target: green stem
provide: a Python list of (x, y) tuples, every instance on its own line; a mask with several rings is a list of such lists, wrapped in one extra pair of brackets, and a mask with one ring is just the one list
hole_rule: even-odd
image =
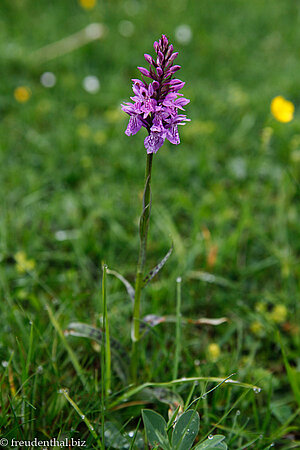
[(134, 306), (133, 315), (132, 331), (131, 335), (132, 339), (132, 353), (131, 370), (132, 380), (135, 384), (137, 378), (138, 360), (138, 344), (140, 337), (140, 313), (141, 293), (143, 285), (143, 280), (146, 257), (147, 241), (150, 215), (151, 203), (151, 191), (150, 186), (153, 154), (147, 154), (147, 160), (145, 174), (145, 183), (143, 203), (143, 210), (140, 225), (140, 244), (136, 274)]

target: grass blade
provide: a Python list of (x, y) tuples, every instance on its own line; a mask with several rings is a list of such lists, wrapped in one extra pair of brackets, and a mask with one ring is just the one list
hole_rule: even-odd
[(101, 441), (94, 428), (90, 422), (85, 415), (74, 401), (70, 397), (67, 389), (60, 389), (59, 393), (63, 394), (66, 399), (71, 405), (75, 410), (77, 413), (85, 423), (89, 430), (92, 435), (96, 441), (100, 449), (104, 449), (104, 448)]
[(57, 332), (65, 348), (69, 355), (71, 361), (75, 369), (75, 370), (83, 385), (84, 387), (86, 384), (86, 380), (82, 369), (75, 354), (72, 349), (69, 345), (65, 336), (58, 322), (55, 317), (53, 312), (47, 302), (45, 302), (45, 306), (49, 316), (51, 322), (53, 326)]
[(230, 385), (238, 386), (250, 390), (256, 390), (260, 391), (260, 388), (257, 386), (235, 380), (230, 379), (226, 378), (225, 379), (214, 377), (193, 377), (189, 378), (184, 378), (168, 381), (170, 382), (148, 382), (135, 387), (131, 387), (124, 393), (120, 396), (113, 402), (109, 406), (110, 409), (116, 406), (120, 403), (124, 402), (133, 396), (137, 394), (146, 388), (151, 387), (161, 387), (174, 386), (185, 383), (192, 383), (202, 381), (218, 383), (222, 383)]
[(104, 263), (103, 267), (102, 284), (102, 304), (103, 326), (104, 349), (105, 355), (105, 375), (104, 379), (105, 387), (105, 395), (106, 397), (110, 394), (111, 380), (111, 351), (110, 342), (109, 325), (107, 309), (106, 283), (107, 267)]
[(176, 316), (176, 327), (175, 348), (175, 353), (173, 369), (173, 379), (177, 379), (178, 375), (178, 369), (181, 351), (181, 277), (178, 277), (176, 281), (177, 285), (177, 295)]
[(300, 375), (298, 371), (290, 365), (290, 364), (287, 357), (286, 352), (281, 339), (280, 335), (278, 335), (284, 362), (284, 363), (286, 370), (288, 379), (296, 400), (299, 406), (300, 406)]

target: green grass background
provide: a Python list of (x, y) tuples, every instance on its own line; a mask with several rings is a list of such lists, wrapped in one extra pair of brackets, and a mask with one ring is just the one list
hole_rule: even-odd
[[(120, 103), (131, 96), (131, 79), (139, 75), (136, 66), (143, 65), (143, 53), (152, 53), (152, 43), (164, 32), (179, 52), (180, 78), (187, 82), (182, 92), (191, 100), (186, 111), (192, 122), (181, 128), (181, 146), (165, 143), (153, 161), (152, 206), (148, 258), (149, 270), (163, 257), (173, 240), (175, 249), (166, 266), (145, 291), (142, 304), (143, 314), (174, 315), (176, 307), (176, 276), (182, 276), (182, 315), (189, 318), (226, 316), (230, 321), (217, 327), (188, 325), (183, 328), (182, 353), (178, 376), (227, 376), (235, 371), (237, 379), (262, 386), (263, 390), (258, 396), (251, 392), (240, 401), (238, 419), (234, 409), (222, 423), (224, 434), (231, 439), (230, 448), (241, 448), (257, 436), (263, 436), (252, 448), (266, 448), (272, 441), (280, 448), (296, 448), (298, 419), (296, 398), (287, 379), (277, 335), (279, 329), (291, 363), (299, 370), (299, 267), (300, 99), (300, 3), (289, 0), (231, 0), (99, 1), (92, 11), (84, 11), (75, 0), (2, 0), (0, 7), (0, 284), (1, 300), (0, 361), (10, 361), (11, 373), (18, 395), (13, 398), (5, 362), (2, 368), (1, 433), (10, 436), (57, 436), (59, 432), (88, 434), (85, 425), (58, 393), (60, 386), (68, 387), (71, 395), (98, 426), (100, 355), (90, 341), (74, 337), (67, 338), (88, 379), (88, 387), (83, 391), (64, 345), (54, 328), (44, 307), (46, 301), (50, 303), (62, 330), (73, 320), (96, 325), (99, 319), (101, 263), (105, 262), (133, 282), (138, 248), (138, 220), (141, 208), (145, 158), (143, 131), (130, 139), (124, 134), (127, 118), (120, 110)], [(171, 379), (174, 348), (174, 324), (162, 324), (148, 335), (141, 356), (140, 381), (167, 381)], [(36, 50), (78, 31), (94, 21), (104, 23), (107, 31), (105, 37), (63, 56), (44, 62), (33, 56)], [(108, 277), (108, 305), (111, 333), (129, 349), (132, 306), (120, 281)], [(201, 404), (202, 434), (218, 421), (241, 394), (238, 388), (221, 388)], [(289, 124), (277, 123), (270, 113), (270, 101), (277, 95), (282, 95), (296, 104), (295, 119)], [(20, 250), (37, 263), (31, 274), (17, 272), (14, 256)], [(101, 88), (95, 96), (82, 89), (82, 81), (88, 74), (100, 78)], [(108, 415), (118, 425), (140, 414), (137, 407)], [(184, 45), (176, 41), (176, 28), (184, 23), (192, 29), (192, 40)], [(27, 86), (33, 92), (30, 100), (23, 104), (16, 102), (13, 93), (17, 86)], [(56, 86), (48, 90), (40, 84), (40, 75), (47, 70), (53, 72), (57, 78)], [(278, 303), (288, 308), (283, 323), (275, 323), (269, 314)], [(205, 271), (215, 275), (212, 283), (191, 278), (191, 271)], [(221, 354), (215, 363), (208, 357), (208, 345), (214, 342), (220, 346)], [(120, 21), (129, 20), (134, 26), (131, 37), (120, 35)], [(216, 262), (211, 268), (206, 261), (212, 245), (217, 248)], [(260, 332), (255, 334), (250, 329), (254, 321), (262, 325)], [(153, 408), (166, 414), (166, 407), (154, 402)], [(117, 377), (114, 381), (115, 392), (123, 387)], [(33, 341), (30, 345), (30, 321), (33, 328)], [(182, 388), (179, 393), (186, 399), (188, 390)], [(209, 230), (211, 239), (205, 239), (205, 228)]]

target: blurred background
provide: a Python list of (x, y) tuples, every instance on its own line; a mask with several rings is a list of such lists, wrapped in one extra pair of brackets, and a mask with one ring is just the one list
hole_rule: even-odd
[[(143, 53), (153, 54), (153, 43), (164, 32), (179, 53), (177, 61), (183, 68), (177, 76), (187, 82), (182, 93), (192, 100), (185, 110), (192, 121), (180, 129), (182, 143), (178, 146), (166, 143), (154, 157), (152, 193), (153, 202), (149, 241), (149, 269), (160, 260), (174, 241), (174, 253), (164, 269), (147, 289), (143, 306), (143, 313), (175, 314), (175, 278), (183, 276), (183, 315), (191, 318), (227, 316), (228, 322), (218, 327), (192, 328), (187, 331), (181, 373), (190, 376), (198, 370), (199, 361), (210, 360), (218, 366), (203, 365), (201, 373), (222, 376), (239, 368), (241, 376), (253, 382), (264, 377), (281, 376), (283, 371), (279, 347), (274, 344), (276, 331), (280, 330), (295, 362), (299, 366), (299, 288), (300, 216), (299, 203), (300, 169), (300, 118), (298, 108), (300, 101), (300, 3), (289, 0), (221, 0), (214, 2), (207, 0), (79, 0), (2, 0), (0, 7), (0, 191), (1, 201), (0, 236), (1, 287), (10, 307), (1, 306), (5, 324), (0, 353), (3, 360), (8, 360), (7, 352), (13, 345), (12, 335), (28, 317), (40, 322), (47, 343), (54, 332), (40, 301), (44, 296), (50, 299), (49, 288), (58, 299), (54, 303), (64, 327), (71, 319), (94, 323), (99, 310), (99, 284), (101, 261), (133, 281), (138, 247), (137, 227), (141, 206), (145, 159), (143, 130), (130, 139), (124, 134), (128, 118), (120, 109), (120, 103), (128, 100), (131, 93), (131, 79), (139, 76), (136, 66), (144, 65)], [(119, 281), (110, 278), (109, 305), (112, 327), (128, 344), (131, 306)], [(294, 119), (286, 123), (272, 116), (269, 105), (275, 96), (282, 96), (295, 105)], [(163, 359), (157, 350), (157, 376), (164, 376)], [(163, 332), (171, 346), (174, 328), (166, 326)], [(210, 343), (217, 344), (217, 352), (209, 353)], [(84, 354), (85, 344), (79, 343), (77, 352)], [(283, 393), (286, 380), (276, 385)]]

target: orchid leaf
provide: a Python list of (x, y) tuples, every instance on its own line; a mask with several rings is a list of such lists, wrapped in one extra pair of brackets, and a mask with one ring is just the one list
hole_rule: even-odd
[(169, 407), (169, 415), (172, 415), (177, 409), (180, 414), (183, 411), (184, 405), (183, 399), (180, 396), (180, 395), (170, 389), (158, 387), (159, 388), (153, 388), (151, 391), (155, 398), (162, 403), (167, 404)]
[[(153, 314), (148, 314), (142, 318), (141, 323), (141, 333), (143, 330), (142, 336), (146, 335), (150, 328), (156, 327), (158, 325), (162, 323), (176, 323), (176, 316), (160, 316)], [(225, 317), (211, 319), (207, 318), (191, 319), (182, 317), (181, 320), (183, 324), (187, 325), (191, 324), (192, 325), (206, 325), (217, 326), (227, 322), (229, 320)]]
[[(126, 383), (128, 376), (128, 372), (129, 358), (127, 353), (119, 341), (111, 337), (110, 338), (110, 346), (113, 353), (113, 357), (112, 362), (114, 370), (122, 381)], [(76, 322), (71, 322), (63, 334), (78, 337), (82, 337), (90, 339), (95, 341), (101, 346), (103, 342), (103, 331), (100, 329), (84, 323)]]
[(218, 285), (223, 287), (232, 288), (234, 288), (233, 289), (237, 287), (235, 283), (223, 277), (215, 275), (211, 273), (203, 271), (191, 271), (187, 273), (187, 275), (190, 279), (194, 279), (202, 281), (206, 283)]
[(107, 269), (107, 274), (113, 275), (114, 276), (120, 280), (124, 285), (126, 289), (128, 294), (132, 301), (134, 301), (135, 291), (133, 287), (129, 281), (119, 273), (118, 272), (113, 270)]
[(166, 321), (166, 317), (162, 316), (158, 316), (153, 314), (149, 314), (149, 315), (144, 316), (141, 321), (141, 328), (140, 326), (141, 334), (141, 338), (145, 336), (149, 331), (152, 327), (153, 328), (161, 323), (165, 322)]
[(165, 264), (171, 255), (173, 250), (173, 244), (167, 253), (164, 257), (149, 273), (144, 279), (143, 282), (143, 286), (146, 286), (155, 276), (162, 268)]

